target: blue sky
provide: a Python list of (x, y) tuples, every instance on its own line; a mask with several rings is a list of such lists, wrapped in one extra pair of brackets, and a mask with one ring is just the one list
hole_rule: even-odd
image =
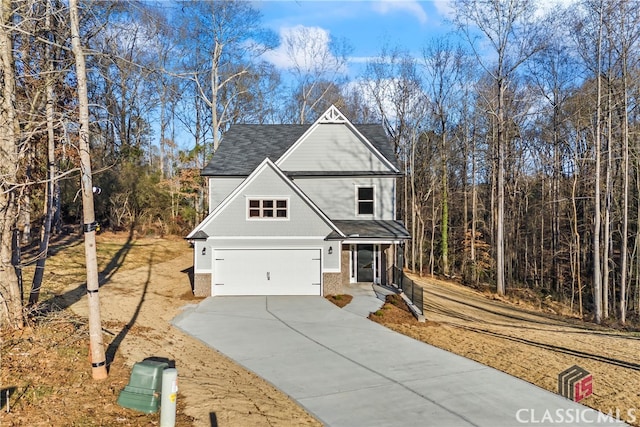
[[(341, 1), (327, 0), (257, 0), (252, 3), (263, 15), (263, 24), (267, 27), (283, 37), (287, 31), (296, 31), (297, 28), (306, 27), (323, 33), (326, 38), (338, 39), (345, 38), (353, 48), (347, 71), (350, 77), (356, 77), (368, 59), (379, 55), (383, 46), (404, 49), (419, 59), (422, 55), (422, 49), (434, 38), (452, 32), (454, 28), (450, 21), (453, 14), (452, 0), (432, 0), (428, 1), (408, 0), (345, 0)], [(558, 4), (565, 6), (573, 4), (577, 0), (534, 0), (538, 13), (545, 13)], [(282, 70), (286, 70), (289, 64), (282, 46), (274, 52), (269, 53), (266, 58)], [(462, 45), (466, 44), (466, 40), (459, 40)]]
[[(254, 3), (255, 7), (262, 12), (264, 25), (279, 34), (302, 26), (325, 32), (332, 38), (345, 38), (353, 48), (349, 64), (349, 74), (353, 75), (367, 59), (379, 55), (384, 45), (405, 49), (417, 56), (421, 53), (422, 48), (430, 38), (446, 33), (452, 28), (446, 21), (447, 12), (450, 11), (448, 0), (427, 1), (317, 1), (300, 0), (296, 1), (260, 1)], [(286, 58), (276, 59), (277, 54), (272, 54), (271, 61), (284, 68), (286, 64)]]

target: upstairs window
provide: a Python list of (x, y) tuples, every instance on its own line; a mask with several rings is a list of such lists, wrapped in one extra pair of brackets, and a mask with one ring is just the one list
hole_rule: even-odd
[(374, 187), (357, 187), (357, 215), (374, 215)]
[(248, 200), (248, 219), (288, 219), (288, 199), (259, 199), (253, 198)]

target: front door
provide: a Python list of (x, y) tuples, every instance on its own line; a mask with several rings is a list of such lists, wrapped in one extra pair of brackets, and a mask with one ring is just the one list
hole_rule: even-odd
[(357, 282), (373, 282), (374, 278), (374, 245), (370, 244), (365, 244), (363, 245), (357, 245)]

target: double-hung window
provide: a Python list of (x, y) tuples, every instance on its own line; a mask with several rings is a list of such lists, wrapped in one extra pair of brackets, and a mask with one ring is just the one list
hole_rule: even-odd
[(274, 199), (250, 198), (248, 201), (248, 219), (288, 219), (289, 215), (288, 203), (288, 199)]
[(374, 215), (374, 187), (357, 187), (357, 215)]

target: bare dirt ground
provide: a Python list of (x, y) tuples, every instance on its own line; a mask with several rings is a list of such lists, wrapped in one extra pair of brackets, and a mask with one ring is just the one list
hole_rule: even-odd
[[(321, 424), (275, 388), (215, 351), (171, 326), (169, 322), (183, 307), (201, 301), (192, 296), (190, 286), (191, 250), (183, 239), (175, 238), (134, 238), (106, 233), (98, 236), (99, 267), (102, 286), (100, 293), (105, 344), (110, 370), (109, 379), (97, 382), (92, 380), (88, 358), (88, 337), (82, 240), (76, 235), (57, 241), (47, 264), (41, 299), (43, 312), (32, 317), (27, 328), (19, 332), (2, 334), (0, 345), (0, 426), (154, 426), (159, 424), (159, 414), (144, 414), (120, 407), (116, 402), (119, 393), (127, 383), (133, 364), (149, 357), (164, 358), (174, 361), (179, 374), (178, 426), (315, 426)], [(581, 402), (604, 412), (620, 412), (620, 417), (640, 426), (640, 334), (599, 327), (549, 313), (546, 307), (532, 305), (524, 301), (508, 302), (452, 283), (416, 278), (426, 287), (426, 323), (418, 323), (397, 298), (369, 317), (392, 329), (496, 368), (557, 393), (557, 374), (576, 363), (594, 374), (594, 394)], [(27, 288), (34, 268), (25, 268), (25, 285)], [(345, 296), (334, 301), (340, 305), (349, 299)]]
[[(98, 236), (101, 279), (100, 299), (106, 351), (110, 369), (109, 379), (99, 382), (91, 380), (88, 350), (87, 306), (82, 274), (83, 268), (81, 240), (57, 246), (58, 253), (49, 260), (44, 288), (48, 289), (59, 311), (31, 321), (33, 326), (21, 332), (3, 336), (1, 354), (0, 388), (9, 398), (3, 396), (0, 426), (151, 426), (160, 424), (158, 414), (148, 415), (119, 407), (116, 402), (119, 392), (127, 384), (133, 364), (150, 357), (174, 360), (178, 373), (178, 426), (312, 426), (321, 424), (286, 396), (258, 377), (240, 367), (222, 355), (171, 326), (169, 322), (185, 305), (199, 303), (192, 295), (189, 275), (192, 264), (192, 251), (184, 240), (178, 238), (126, 240), (126, 235), (103, 234)], [(65, 281), (70, 284), (57, 290)]]
[(399, 305), (389, 304), (370, 318), (394, 330), (508, 373), (556, 393), (559, 372), (577, 364), (592, 373), (594, 383), (593, 394), (580, 402), (606, 413), (610, 413), (635, 425), (640, 425), (640, 333), (622, 331), (601, 327), (551, 313), (550, 307), (536, 306), (516, 298), (510, 302), (449, 282), (411, 276), (426, 289), (424, 314), (428, 321), (421, 324)]

